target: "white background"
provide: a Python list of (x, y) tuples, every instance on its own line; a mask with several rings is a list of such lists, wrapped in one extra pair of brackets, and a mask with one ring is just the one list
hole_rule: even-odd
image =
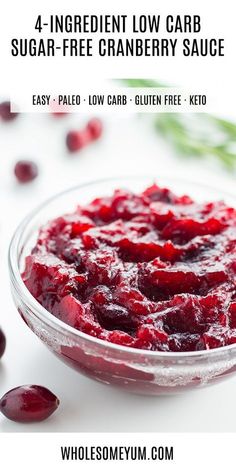
[[(77, 156), (69, 156), (65, 150), (64, 141), (66, 130), (84, 123), (87, 118), (74, 115), (59, 119), (46, 115), (24, 115), (11, 124), (0, 124), (0, 152), (1, 156), (0, 175), (0, 285), (1, 301), (0, 322), (7, 334), (7, 351), (0, 365), (0, 395), (19, 384), (34, 383), (45, 385), (57, 394), (61, 400), (60, 410), (46, 422), (29, 426), (12, 423), (4, 418), (0, 418), (0, 432), (35, 431), (45, 432), (88, 431), (140, 431), (167, 432), (192, 431), (223, 432), (236, 430), (235, 400), (236, 378), (210, 388), (191, 392), (180, 396), (154, 398), (135, 396), (94, 382), (71, 370), (54, 357), (26, 327), (21, 320), (11, 300), (7, 262), (7, 252), (12, 232), (25, 214), (46, 198), (58, 191), (93, 178), (116, 175), (150, 173), (157, 177), (159, 172), (209, 182), (235, 193), (235, 176), (227, 174), (211, 163), (207, 164), (203, 161), (177, 160), (166, 143), (158, 139), (149, 122), (149, 117), (125, 116), (118, 117), (106, 116), (104, 138)], [(78, 81), (85, 76), (91, 80), (98, 77), (156, 77), (160, 80), (179, 85), (210, 85), (216, 89), (232, 87), (232, 100), (235, 99), (234, 87), (235, 83), (235, 57), (234, 2), (230, 0), (219, 3), (200, 0), (196, 2), (170, 0), (165, 2), (147, 1), (139, 6), (135, 2), (119, 1), (117, 5), (107, 1), (88, 1), (79, 6), (81, 11), (134, 12), (147, 13), (148, 7), (154, 13), (158, 10), (165, 13), (203, 13), (205, 36), (224, 36), (227, 40), (227, 54), (225, 58), (214, 59), (185, 59), (133, 60), (105, 60), (102, 64), (95, 61), (92, 66), (86, 62), (77, 65), (76, 71), (71, 72), (71, 62), (29, 61), (19, 62), (16, 70), (9, 65), (8, 39), (16, 34), (34, 35), (32, 18), (46, 9), (52, 10), (52, 2), (9, 1), (3, 7), (0, 15), (1, 73), (1, 93), (11, 94), (13, 90), (21, 87), (22, 93), (31, 73), (35, 72), (38, 82), (47, 84), (51, 75), (56, 85), (60, 79), (65, 83)], [(20, 186), (14, 181), (13, 164), (19, 158), (33, 158), (40, 164), (40, 176), (36, 181), (26, 186)], [(65, 11), (69, 13), (74, 9), (78, 14), (78, 1), (57, 2), (58, 13)]]
[[(202, 470), (212, 470), (216, 471), (231, 470), (235, 460), (235, 434), (178, 434), (126, 433), (100, 434), (92, 433), (72, 434), (29, 434), (25, 435), (10, 434), (2, 434), (1, 440), (4, 444), (1, 453), (1, 463), (5, 464), (4, 471), (10, 471), (19, 468), (19, 464), (24, 464), (23, 468), (24, 472), (31, 472), (33, 467), (35, 472), (41, 472), (46, 466), (46, 470), (56, 470), (60, 472), (66, 470), (87, 472), (93, 469), (99, 472), (110, 472), (111, 468), (114, 472), (125, 471), (134, 470), (138, 472), (148, 469), (148, 471), (183, 472), (198, 472)], [(86, 447), (95, 445), (113, 447), (146, 446), (148, 455), (152, 446), (162, 446), (173, 447), (174, 452), (173, 461), (166, 461), (162, 460), (152, 461), (101, 461), (92, 462), (88, 460), (79, 462), (75, 460), (61, 461), (61, 446)], [(14, 454), (12, 454), (12, 444), (14, 444)]]
[[(99, 79), (133, 77), (156, 78), (173, 86), (199, 87), (208, 88), (222, 95), (231, 88), (233, 101), (235, 99), (234, 89), (235, 83), (235, 0), (224, 0), (224, 2), (214, 2), (210, 0), (177, 0), (162, 0), (158, 2), (154, 0), (145, 0), (145, 3), (123, 0), (114, 3), (108, 0), (88, 0), (81, 2), (74, 0), (69, 2), (49, 0), (32, 1), (28, 0), (9, 0), (1, 7), (0, 24), (1, 79), (1, 88), (8, 93), (15, 94), (26, 94), (34, 86), (36, 94), (38, 89), (42, 90), (46, 93), (52, 91), (77, 88), (83, 81), (87, 84), (96, 84)], [(225, 57), (183, 57), (180, 53), (175, 57), (96, 57), (38, 57), (15, 58), (10, 55), (12, 38), (49, 38), (54, 36), (44, 30), (40, 33), (34, 29), (37, 17), (40, 13), (44, 22), (50, 14), (125, 14), (129, 15), (156, 14), (161, 14), (161, 31), (157, 34), (157, 38), (168, 38), (172, 37), (182, 41), (183, 37), (195, 38), (225, 38)], [(167, 14), (178, 15), (192, 15), (196, 14), (201, 16), (201, 32), (194, 34), (178, 33), (174, 34), (163, 32), (164, 20)], [(123, 34), (110, 34), (109, 37), (120, 38)], [(70, 33), (70, 37), (79, 37)], [(94, 34), (95, 40), (100, 35)], [(136, 37), (142, 37), (141, 33)]]
[[(47, 197), (61, 190), (92, 178), (124, 174), (135, 174), (149, 173), (158, 178), (159, 172), (204, 181), (235, 192), (235, 176), (229, 175), (211, 163), (206, 164), (204, 160), (179, 160), (173, 155), (168, 146), (161, 141), (151, 127), (148, 116), (125, 116), (121, 117), (107, 116), (104, 120), (104, 135), (100, 142), (95, 143), (77, 155), (70, 155), (65, 151), (64, 142), (66, 130), (84, 124), (88, 117), (72, 115), (64, 118), (55, 118), (49, 115), (22, 115), (13, 123), (0, 125), (1, 158), (0, 185), (1, 211), (0, 216), (0, 240), (1, 262), (0, 267), (1, 299), (0, 323), (4, 327), (7, 337), (7, 351), (0, 364), (0, 396), (9, 389), (21, 384), (32, 383), (45, 385), (57, 394), (61, 400), (60, 410), (46, 422), (28, 426), (10, 422), (4, 418), (0, 417), (0, 430), (4, 432), (13, 431), (153, 431), (236, 431), (235, 399), (236, 377), (219, 385), (173, 397), (162, 397), (158, 398), (135, 396), (95, 382), (71, 370), (54, 357), (21, 320), (11, 300), (7, 262), (7, 251), (11, 235), (17, 224), (27, 213)], [(21, 186), (15, 181), (12, 169), (15, 160), (22, 157), (33, 158), (40, 164), (40, 177), (29, 185)]]
[[(235, 434), (178, 434), (126, 433), (100, 434), (92, 433), (72, 434), (29, 434), (25, 435), (10, 434), (1, 434), (1, 442), (5, 443), (1, 451), (1, 463), (5, 464), (4, 471), (10, 471), (19, 468), (19, 464), (24, 464), (23, 468), (24, 472), (32, 472), (32, 465), (35, 472), (40, 472), (44, 469), (62, 471), (69, 470), (87, 472), (93, 469), (99, 472), (110, 472), (111, 468), (115, 472), (135, 470), (137, 472), (142, 472), (146, 470), (154, 472), (158, 471), (173, 472), (198, 472), (202, 470), (213, 470), (217, 472), (224, 470), (232, 470), (235, 462)], [(162, 446), (173, 447), (174, 452), (173, 461), (121, 461), (78, 461), (72, 460), (67, 462), (61, 461), (61, 446), (86, 447), (95, 445), (112, 447), (123, 446), (146, 446), (148, 455), (152, 446)], [(12, 444), (14, 444), (14, 454), (12, 454)]]

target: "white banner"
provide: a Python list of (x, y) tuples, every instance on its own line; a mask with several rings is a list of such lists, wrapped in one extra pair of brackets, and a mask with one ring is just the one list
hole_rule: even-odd
[(235, 104), (230, 93), (225, 90), (218, 91), (202, 89), (162, 88), (145, 88), (114, 86), (114, 82), (107, 82), (98, 86), (92, 85), (88, 88), (78, 84), (73, 90), (69, 85), (59, 92), (57, 84), (53, 89), (42, 87), (37, 88), (32, 83), (23, 94), (13, 90), (10, 95), (11, 101), (11, 108), (13, 112), (47, 113), (56, 112), (79, 113), (180, 113), (202, 113), (231, 114), (235, 113)]
[(76, 470), (84, 472), (94, 469), (99, 472), (114, 471), (128, 471), (132, 470), (143, 472), (144, 470), (169, 472), (174, 471), (188, 472), (232, 470), (235, 462), (235, 434), (192, 434), (116, 433), (83, 433), (77, 434), (73, 433), (25, 434), (11, 434), (3, 433), (1, 437), (0, 447), (1, 463), (1, 469), (7, 472), (11, 470), (21, 470), (25, 472), (59, 471), (71, 471)]

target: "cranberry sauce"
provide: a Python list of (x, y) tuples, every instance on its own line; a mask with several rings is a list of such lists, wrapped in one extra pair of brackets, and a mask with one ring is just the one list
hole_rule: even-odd
[(125, 346), (155, 351), (193, 351), (214, 348), (236, 343), (236, 210), (227, 206), (224, 202), (197, 203), (187, 196), (177, 196), (171, 191), (155, 184), (138, 195), (125, 190), (116, 190), (112, 196), (96, 199), (86, 206), (78, 206), (75, 212), (57, 218), (40, 229), (37, 244), (26, 259), (23, 279), (31, 294), (52, 314), (74, 328), (97, 338)]

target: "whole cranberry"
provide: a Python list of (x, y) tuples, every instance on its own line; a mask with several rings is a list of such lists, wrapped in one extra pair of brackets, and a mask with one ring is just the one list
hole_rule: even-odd
[(91, 139), (94, 140), (98, 139), (101, 135), (103, 130), (103, 126), (101, 120), (97, 118), (92, 118), (94, 119), (90, 119), (87, 125), (87, 130), (89, 134)]
[(9, 101), (5, 101), (5, 102), (0, 103), (0, 118), (4, 121), (11, 121), (15, 119), (18, 115), (19, 114), (15, 112), (11, 112), (11, 106)]
[(67, 147), (70, 152), (75, 152), (80, 150), (88, 143), (89, 139), (87, 132), (83, 131), (85, 130), (77, 131), (73, 131), (73, 130), (69, 132), (68, 133), (66, 137), (66, 143)]
[(51, 100), (50, 103), (49, 108), (50, 106), (51, 115), (55, 116), (56, 117), (61, 117), (69, 114), (69, 107), (65, 106), (67, 105), (59, 104), (57, 99), (55, 98)]
[(36, 178), (38, 174), (38, 167), (36, 163), (32, 161), (28, 160), (21, 160), (16, 163), (14, 170), (15, 175), (19, 182), (24, 183), (30, 182)]
[(6, 338), (2, 330), (1, 329), (0, 327), (0, 358), (1, 358), (5, 351), (6, 343)]
[(111, 301), (112, 301), (112, 293), (110, 289), (108, 287), (104, 286), (97, 286), (93, 291), (91, 295), (91, 299), (94, 304), (100, 306), (101, 306)]
[(26, 423), (46, 420), (59, 406), (59, 399), (50, 391), (44, 387), (36, 385), (23, 385), (15, 388), (7, 392), (0, 400), (0, 412), (12, 421)]
[(68, 115), (68, 112), (58, 111), (54, 111), (50, 113), (55, 117), (60, 117), (58, 118)]

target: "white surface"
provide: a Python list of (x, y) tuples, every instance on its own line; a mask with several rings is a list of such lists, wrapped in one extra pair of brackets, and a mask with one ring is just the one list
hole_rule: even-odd
[[(7, 336), (7, 349), (0, 365), (0, 396), (8, 390), (20, 384), (33, 383), (45, 385), (57, 394), (61, 400), (60, 410), (46, 422), (29, 426), (12, 423), (1, 416), (0, 421), (0, 432), (33, 431), (173, 431), (213, 431), (222, 432), (236, 431), (235, 422), (235, 397), (236, 377), (216, 386), (173, 397), (162, 397), (156, 398), (136, 396), (103, 385), (84, 377), (65, 366), (54, 356), (47, 349), (25, 325), (20, 318), (13, 304), (9, 288), (9, 280), (7, 264), (7, 251), (11, 235), (17, 224), (27, 213), (47, 197), (61, 190), (84, 181), (106, 176), (136, 173), (149, 173), (155, 177), (161, 171), (173, 176), (177, 175), (218, 185), (225, 189), (234, 191), (235, 180), (212, 163), (208, 164), (200, 160), (179, 160), (171, 154), (169, 147), (158, 139), (149, 122), (149, 117), (126, 116), (118, 118), (106, 117), (104, 138), (77, 155), (68, 155), (64, 146), (64, 137), (66, 130), (86, 122), (86, 117), (72, 116), (57, 119), (51, 116), (30, 116), (24, 115), (11, 124), (1, 124), (0, 129), (1, 163), (0, 178), (0, 265), (1, 301), (0, 322)], [(38, 161), (40, 168), (40, 177), (34, 182), (25, 186), (18, 185), (12, 172), (14, 161), (21, 157), (32, 158)]]

